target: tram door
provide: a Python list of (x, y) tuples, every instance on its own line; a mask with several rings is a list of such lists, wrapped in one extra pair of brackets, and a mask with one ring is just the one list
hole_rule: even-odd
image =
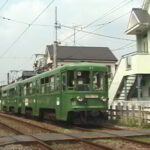
[(39, 112), (38, 104), (39, 99), (40, 101), (40, 96), (37, 94), (40, 93), (40, 85), (39, 87), (40, 83), (40, 80), (35, 80), (33, 84), (35, 96), (33, 97), (34, 109), (34, 115), (39, 115), (39, 114), (38, 110)]
[(64, 107), (65, 103), (65, 100), (64, 102), (65, 97), (66, 83), (66, 72), (62, 72), (60, 78), (60, 91), (59, 89), (60, 93), (59, 99), (57, 96), (57, 102), (56, 100), (57, 108), (58, 112), (59, 110), (59, 118), (63, 120), (64, 118), (65, 120), (64, 116), (65, 118), (65, 105)]
[(16, 111), (20, 114), (23, 106), (22, 105), (22, 89), (21, 85), (18, 85), (17, 90), (18, 95), (17, 96), (16, 103), (17, 107), (16, 108), (17, 110)]

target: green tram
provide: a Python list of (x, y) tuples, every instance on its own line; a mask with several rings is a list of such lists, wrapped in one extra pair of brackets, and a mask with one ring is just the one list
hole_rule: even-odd
[(48, 118), (54, 120), (58, 120), (74, 122), (75, 120), (86, 121), (90, 118), (99, 117), (102, 112), (107, 109), (108, 103), (108, 94), (107, 71), (107, 66), (91, 63), (75, 63), (73, 64), (68, 64), (57, 68), (50, 71), (45, 72), (24, 80), (16, 82), (17, 83), (10, 84), (2, 88), (1, 106), (2, 110), (21, 114), (43, 118)]

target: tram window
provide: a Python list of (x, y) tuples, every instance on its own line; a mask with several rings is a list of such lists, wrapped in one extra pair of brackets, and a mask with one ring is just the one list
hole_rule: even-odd
[(93, 89), (98, 90), (103, 90), (104, 88), (104, 73), (98, 72), (93, 72)]
[(59, 90), (60, 88), (60, 79), (59, 75), (56, 75), (55, 78), (55, 90)]
[(6, 90), (2, 92), (2, 96), (5, 97), (7, 96), (7, 91)]
[(75, 85), (75, 78), (74, 71), (68, 71), (67, 74), (67, 85), (69, 90), (73, 90), (73, 88)]
[(44, 78), (41, 79), (41, 84), (44, 84)]
[(51, 76), (50, 79), (50, 90), (52, 90), (53, 92), (55, 84), (55, 80), (54, 76)]
[(76, 74), (77, 90), (86, 91), (90, 90), (90, 71), (77, 71)]
[(9, 96), (13, 96), (17, 93), (16, 92), (15, 88), (11, 88), (9, 91)]
[(45, 80), (45, 84), (49, 83), (49, 77), (46, 77)]
[(24, 96), (26, 96), (27, 92), (27, 88), (28, 87), (24, 86)]
[(31, 94), (34, 92), (32, 90), (33, 86), (32, 82), (28, 83), (27, 82), (24, 86), (24, 95)]
[(29, 83), (29, 93), (32, 94), (32, 83)]
[(66, 73), (62, 73), (62, 90), (66, 90), (66, 89), (67, 83), (66, 85), (67, 82), (66, 77)]

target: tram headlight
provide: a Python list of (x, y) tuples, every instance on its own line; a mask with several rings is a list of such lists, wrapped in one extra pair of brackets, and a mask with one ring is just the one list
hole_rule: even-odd
[(85, 100), (84, 99), (83, 97), (78, 96), (76, 97), (77, 101), (81, 102)]
[(104, 102), (108, 101), (108, 98), (107, 98), (103, 96), (102, 95), (101, 100)]

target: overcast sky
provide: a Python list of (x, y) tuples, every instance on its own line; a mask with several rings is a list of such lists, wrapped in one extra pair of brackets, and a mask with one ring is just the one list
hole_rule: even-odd
[[(6, 73), (10, 70), (32, 70), (34, 59), (34, 53), (44, 53), (46, 45), (53, 43), (54, 39), (54, 10), (56, 5), (58, 9), (58, 22), (63, 25), (68, 26), (78, 26), (78, 29), (84, 28), (84, 30), (110, 36), (121, 38), (135, 39), (135, 37), (133, 36), (126, 35), (125, 32), (127, 29), (128, 21), (130, 13), (128, 12), (134, 7), (141, 7), (144, 0), (55, 0), (53, 3), (25, 33), (18, 39), (20, 35), (28, 26), (41, 12), (52, 0), (0, 0), (0, 66), (0, 82), (6, 80)], [(132, 43), (126, 49), (122, 49), (118, 51), (114, 51), (115, 56), (118, 58), (127, 53), (135, 51), (135, 46), (128, 48), (130, 46), (134, 45), (133, 41), (119, 40), (113, 39), (95, 35), (80, 32), (76, 34), (76, 46), (88, 46), (109, 47), (112, 51), (121, 47), (127, 44)], [(62, 45), (73, 45), (73, 37), (67, 39), (67, 37), (73, 33), (73, 29), (61, 27), (58, 31), (58, 39)], [(83, 28), (94, 21), (96, 21), (88, 27)], [(49, 26), (42, 26), (44, 25), (51, 25)], [(11, 44), (16, 41), (13, 45)], [(112, 21), (112, 23), (108, 22)]]

